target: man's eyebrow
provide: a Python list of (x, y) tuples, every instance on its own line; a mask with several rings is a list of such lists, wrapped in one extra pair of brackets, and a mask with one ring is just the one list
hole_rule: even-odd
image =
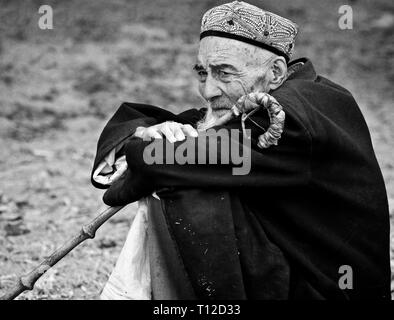
[(238, 72), (238, 69), (231, 65), (227, 64), (210, 64), (209, 67), (213, 69), (229, 69), (235, 72)]
[(205, 69), (202, 65), (197, 63), (197, 64), (194, 65), (193, 70), (198, 71), (205, 70)]
[[(234, 66), (227, 64), (209, 64), (209, 67), (216, 70), (221, 69), (229, 69), (235, 72), (239, 72), (238, 71)], [(194, 65), (193, 70), (198, 71), (204, 71), (205, 69), (202, 65), (197, 63), (197, 64)]]

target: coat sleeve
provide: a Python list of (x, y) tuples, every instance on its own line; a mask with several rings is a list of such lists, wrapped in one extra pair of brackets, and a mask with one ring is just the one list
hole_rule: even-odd
[[(182, 188), (192, 187), (197, 188), (264, 188), (301, 185), (309, 183), (312, 142), (311, 136), (294, 108), (290, 106), (286, 99), (280, 99), (286, 114), (286, 120), (283, 134), (277, 146), (272, 146), (267, 149), (260, 149), (256, 146), (255, 139), (263, 131), (250, 122), (246, 123), (246, 127), (252, 131), (251, 147), (248, 152), (244, 142), (240, 120), (236, 119), (223, 126), (213, 128), (216, 133), (220, 130), (228, 134), (220, 135), (220, 139), (214, 139), (207, 133), (208, 138), (201, 142), (201, 136), (174, 143), (172, 149), (167, 140), (144, 141), (138, 138), (134, 138), (127, 142), (125, 146), (126, 157), (129, 168), (126, 176), (111, 187), (104, 196), (104, 202), (109, 205), (123, 205), (138, 200), (154, 191), (169, 187)], [(163, 151), (163, 162), (152, 163), (147, 157), (147, 153), (153, 144), (159, 145), (164, 144), (156, 150), (175, 150), (167, 152)], [(177, 151), (180, 146), (182, 150), (194, 150), (192, 157), (187, 157), (190, 161), (183, 163), (177, 162)], [(265, 111), (261, 110), (254, 115), (253, 121), (260, 126), (267, 126)], [(240, 164), (239, 158), (231, 156), (232, 150), (239, 154), (242, 150), (247, 153), (243, 157), (244, 163)], [(209, 164), (209, 153), (216, 153), (216, 164)], [(235, 174), (234, 168), (241, 169), (245, 174)], [(247, 165), (248, 160), (250, 164), (250, 171), (240, 167)], [(205, 164), (201, 163), (201, 158), (205, 158)], [(235, 139), (237, 132), (241, 138)], [(227, 146), (231, 148), (226, 150)]]
[(108, 188), (108, 185), (104, 185), (99, 183), (93, 179), (93, 174), (97, 167), (105, 158), (111, 150), (130, 139), (135, 132), (136, 128), (140, 126), (147, 127), (166, 121), (175, 121), (183, 123), (192, 123), (198, 119), (201, 118), (204, 112), (203, 110), (191, 109), (184, 112), (178, 115), (176, 115), (164, 109), (150, 105), (124, 102), (118, 109), (103, 129), (98, 141), (96, 154), (91, 174), (91, 181), (94, 186), (101, 189)]

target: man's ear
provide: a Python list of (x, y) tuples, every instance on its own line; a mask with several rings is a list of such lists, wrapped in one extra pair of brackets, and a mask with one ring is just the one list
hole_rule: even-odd
[(270, 74), (268, 86), (270, 91), (276, 89), (281, 86), (286, 79), (287, 71), (287, 65), (286, 61), (284, 57), (278, 56), (279, 57), (275, 57), (271, 64), (270, 70)]

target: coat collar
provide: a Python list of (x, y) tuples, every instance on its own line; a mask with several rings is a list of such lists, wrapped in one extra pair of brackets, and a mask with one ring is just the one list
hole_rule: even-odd
[(314, 67), (311, 61), (307, 58), (300, 58), (295, 60), (294, 60), (289, 63), (288, 68), (295, 68), (295, 71), (289, 76), (287, 80), (295, 79), (312, 80), (312, 81), (316, 79), (317, 75), (315, 71)]

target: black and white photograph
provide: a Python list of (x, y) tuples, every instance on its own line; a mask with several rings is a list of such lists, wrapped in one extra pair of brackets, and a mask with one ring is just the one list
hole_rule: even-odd
[(248, 301), (328, 300), (333, 301), (364, 300), (388, 301), (394, 299), (394, 37), (394, 3), (390, 0), (255, 0), (239, 1), (199, 0), (70, 0), (0, 0), (0, 300), (107, 300), (150, 301), (148, 314), (159, 318), (245, 316)]

